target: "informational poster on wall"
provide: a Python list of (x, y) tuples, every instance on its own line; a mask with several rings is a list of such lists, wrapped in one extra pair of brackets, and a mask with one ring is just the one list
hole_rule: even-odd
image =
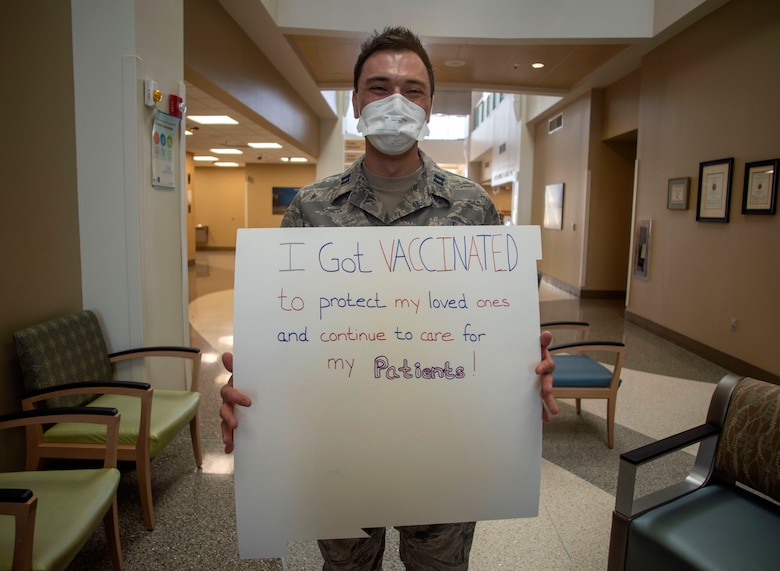
[(152, 130), (152, 186), (156, 188), (175, 189), (175, 174), (174, 167), (177, 156), (175, 145), (175, 135), (178, 129), (180, 118), (162, 112), (158, 110), (155, 114)]
[(541, 462), (541, 413), (539, 377), (533, 372), (540, 359), (536, 262), (541, 252), (539, 227), (472, 226), (440, 227), (245, 229), (238, 232), (234, 305), (234, 385), (253, 399), (251, 408), (238, 407), (235, 456), (235, 494), (241, 558), (284, 557), (290, 540), (363, 537), (362, 528), (532, 517), (538, 514)]

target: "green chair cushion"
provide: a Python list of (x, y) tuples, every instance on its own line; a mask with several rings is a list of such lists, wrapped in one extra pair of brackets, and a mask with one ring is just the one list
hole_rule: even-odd
[[(115, 496), (121, 473), (113, 468), (84, 470), (66, 470), (0, 473), (0, 487), (31, 489), (38, 498), (33, 553), (33, 569), (64, 569), (75, 556), (101, 522)], [(14, 540), (14, 519), (10, 516), (0, 516), (0, 570), (11, 569)]]
[(575, 388), (584, 388), (588, 387), (601, 388), (609, 388), (613, 373), (603, 365), (585, 355), (567, 354), (552, 355), (555, 363), (554, 378), (554, 387)]
[[(201, 395), (197, 392), (168, 390), (154, 390), (150, 428), (150, 458), (154, 458), (194, 417), (198, 409)], [(118, 409), (121, 413), (119, 440), (119, 445), (134, 445), (137, 438), (141, 407), (139, 398), (111, 394), (100, 396), (88, 405), (92, 406), (111, 407)], [(105, 429), (91, 424), (71, 423), (61, 423), (51, 427), (44, 435), (44, 441), (51, 442), (105, 443)]]

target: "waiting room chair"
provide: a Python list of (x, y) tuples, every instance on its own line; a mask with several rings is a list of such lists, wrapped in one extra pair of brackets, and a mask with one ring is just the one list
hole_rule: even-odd
[(0, 516), (0, 571), (64, 570), (103, 521), (113, 568), (120, 571), (123, 567), (118, 525), (116, 494), (121, 474), (116, 468), (120, 415), (116, 409), (92, 407), (70, 407), (12, 414), (0, 417), (0, 430), (34, 426), (53, 422), (86, 423), (104, 433), (103, 468), (13, 472), (0, 473)]
[[(92, 311), (84, 310), (23, 329), (13, 334), (22, 371), (26, 395), (22, 402), (23, 410), (33, 410), (43, 406), (105, 406), (117, 408), (122, 414), (118, 450), (118, 460), (135, 462), (144, 521), (147, 529), (154, 529), (155, 523), (151, 485), (151, 460), (189, 424), (195, 463), (199, 468), (202, 464), (198, 419), (198, 410), (201, 396), (198, 390), (200, 349), (187, 347), (152, 347), (135, 349), (109, 354), (97, 317)], [(94, 459), (103, 456), (104, 439), (87, 426), (70, 423), (58, 423), (44, 431), (40, 426), (27, 428), (27, 469), (35, 469), (44, 458)], [(192, 381), (189, 390), (154, 390), (150, 384), (130, 381), (113, 381), (112, 364), (124, 360), (147, 357), (176, 357), (188, 359), (192, 362)]]
[[(704, 424), (623, 454), (620, 459), (615, 507), (613, 514), (608, 563), (609, 571), (654, 569), (749, 570), (777, 569), (780, 561), (780, 406), (780, 386), (754, 379), (730, 374), (721, 379), (714, 391)], [(699, 447), (692, 470), (685, 480), (635, 499), (638, 468), (653, 461), (698, 443)]]
[[(581, 414), (581, 399), (605, 399), (607, 403), (607, 441), (609, 449), (614, 447), (614, 424), (618, 389), (621, 381), (620, 377), (625, 357), (625, 346), (622, 342), (596, 341), (589, 340), (589, 323), (580, 321), (559, 321), (542, 323), (540, 328), (553, 332), (557, 330), (572, 330), (579, 340), (558, 344), (552, 344), (549, 349), (555, 364), (553, 388), (553, 397), (575, 399), (576, 413)], [(596, 356), (603, 358), (605, 353), (614, 354), (614, 362), (612, 370), (597, 360)]]

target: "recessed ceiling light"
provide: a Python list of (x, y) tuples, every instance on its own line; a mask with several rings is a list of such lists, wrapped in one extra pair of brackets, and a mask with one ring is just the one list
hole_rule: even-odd
[(217, 154), (224, 155), (236, 155), (243, 154), (242, 150), (231, 148), (211, 148), (210, 151)]
[(185, 131), (185, 135), (188, 136), (192, 135), (194, 133), (191, 130), (187, 129)]
[(452, 67), (461, 67), (466, 65), (466, 62), (464, 60), (456, 59), (452, 59), (450, 60), (446, 60), (444, 63), (445, 66)]
[(540, 62), (538, 62), (532, 64), (532, 68), (537, 69), (539, 69), (544, 68), (544, 64)]
[(198, 123), (206, 125), (235, 125), (239, 124), (237, 121), (226, 115), (205, 115), (201, 116), (193, 115), (188, 115), (187, 118)]
[(236, 167), (240, 166), (238, 163), (234, 162), (215, 162), (214, 164), (215, 166), (224, 167)]
[(282, 145), (277, 143), (271, 142), (250, 143), (247, 143), (249, 147), (260, 149), (281, 149)]
[(217, 157), (204, 155), (197, 155), (193, 157), (194, 162), (195, 161), (215, 161), (219, 160)]
[(308, 161), (309, 160), (304, 157), (290, 157), (290, 162), (292, 162), (303, 163)]

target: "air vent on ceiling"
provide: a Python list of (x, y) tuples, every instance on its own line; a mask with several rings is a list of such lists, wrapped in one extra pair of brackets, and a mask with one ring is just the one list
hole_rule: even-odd
[(553, 118), (548, 121), (548, 132), (551, 133), (561, 129), (563, 126), (563, 115), (559, 114)]

